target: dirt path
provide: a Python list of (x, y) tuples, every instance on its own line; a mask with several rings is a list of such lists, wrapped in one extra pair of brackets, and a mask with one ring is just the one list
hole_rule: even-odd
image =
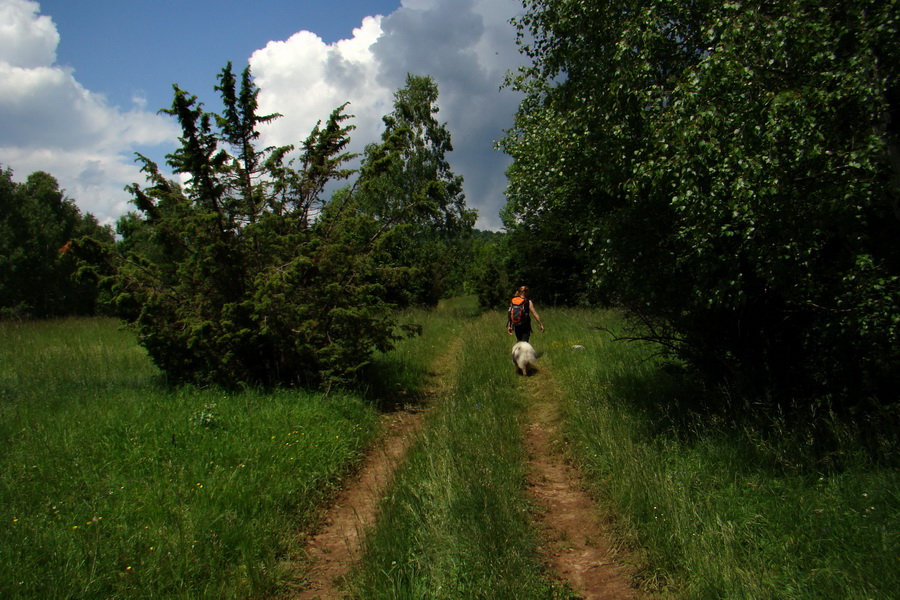
[(545, 559), (549, 565), (581, 600), (634, 600), (641, 597), (638, 591), (630, 585), (631, 578), (626, 567), (616, 559), (616, 553), (608, 541), (606, 531), (596, 504), (583, 489), (580, 472), (568, 462), (560, 445), (560, 425), (561, 421), (560, 394), (546, 366), (539, 363), (541, 371), (523, 382), (522, 388), (530, 400), (528, 419), (525, 429), (525, 445), (529, 458), (529, 490), (544, 510), (538, 515), (538, 525), (543, 534)]
[(354, 479), (348, 482), (323, 517), (320, 530), (308, 537), (305, 552), (306, 573), (301, 584), (302, 590), (289, 597), (295, 600), (332, 600), (342, 597), (341, 582), (358, 556), (361, 544), (361, 536), (375, 521), (379, 502), (391, 481), (395, 470), (401, 462), (423, 419), (423, 410), (408, 408), (385, 416), (383, 425), (385, 432), (377, 447), (370, 450), (359, 472)]
[(424, 391), (425, 399), (421, 404), (404, 408), (382, 416), (383, 434), (367, 454), (356, 476), (348, 482), (324, 514), (319, 529), (308, 537), (303, 558), (297, 568), (303, 572), (296, 585), (296, 591), (285, 598), (292, 600), (335, 600), (343, 597), (343, 580), (360, 554), (362, 536), (376, 521), (378, 507), (408, 449), (422, 426), (429, 402), (444, 395), (448, 373), (453, 367), (462, 342), (459, 338), (449, 345), (447, 352), (436, 360), (428, 377), (428, 385)]
[[(523, 430), (529, 461), (529, 491), (543, 508), (537, 518), (544, 542), (544, 554), (549, 568), (582, 600), (637, 600), (641, 596), (631, 585), (627, 569), (618, 562), (609, 543), (596, 505), (583, 489), (578, 471), (568, 463), (558, 443), (560, 439), (560, 394), (547, 367), (539, 363), (541, 369), (535, 376), (520, 380), (522, 389), (529, 399), (528, 422)], [(343, 597), (343, 580), (359, 556), (363, 534), (376, 522), (378, 506), (425, 418), (426, 410), (419, 405), (392, 412), (383, 417), (383, 435), (366, 457), (357, 475), (348, 482), (323, 517), (320, 528), (307, 538), (303, 558), (295, 562), (299, 572), (294, 592), (286, 596), (284, 600), (335, 600)], [(454, 368), (463, 340), (457, 339), (437, 361), (429, 377), (429, 399), (439, 398), (446, 393), (448, 375)]]

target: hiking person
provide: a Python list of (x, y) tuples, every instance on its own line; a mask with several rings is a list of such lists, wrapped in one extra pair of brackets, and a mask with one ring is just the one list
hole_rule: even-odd
[(517, 341), (523, 341), (528, 342), (532, 331), (531, 318), (532, 314), (540, 327), (541, 333), (544, 333), (545, 329), (540, 317), (529, 297), (530, 289), (526, 286), (521, 286), (516, 292), (510, 303), (508, 314), (507, 330), (510, 335), (515, 334)]

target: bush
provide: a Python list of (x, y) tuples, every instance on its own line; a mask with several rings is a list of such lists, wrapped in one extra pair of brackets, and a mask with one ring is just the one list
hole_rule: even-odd
[[(343, 106), (335, 110), (324, 127), (317, 126), (303, 145), (297, 170), (286, 157), (291, 147), (256, 150), (257, 126), (278, 117), (256, 115), (256, 89), (246, 69), (239, 91), (229, 64), (219, 76), (224, 115), (207, 114), (196, 100), (177, 88), (170, 113), (180, 121), (183, 132), (181, 147), (168, 158), (175, 171), (190, 176), (184, 187), (162, 177), (156, 164), (141, 156), (149, 185), (131, 187), (138, 211), (121, 219), (118, 230), (123, 240), (106, 254), (109, 271), (106, 280), (118, 313), (131, 325), (156, 364), (175, 382), (219, 383), (228, 386), (279, 383), (325, 386), (346, 379), (368, 362), (374, 350), (388, 350), (396, 336), (372, 256), (379, 224), (351, 209), (352, 197), (340, 192), (331, 203), (321, 197), (326, 184), (350, 175), (342, 166), (352, 157), (343, 151), (349, 141)], [(82, 245), (82, 255), (102, 250)]]

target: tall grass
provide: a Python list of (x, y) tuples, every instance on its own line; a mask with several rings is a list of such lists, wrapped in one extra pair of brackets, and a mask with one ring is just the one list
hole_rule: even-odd
[(613, 312), (548, 310), (544, 319), (556, 329), (559, 342), (543, 357), (565, 391), (568, 429), (579, 458), (597, 490), (616, 513), (624, 536), (643, 549), (645, 585), (679, 598), (706, 599), (803, 599), (894, 598), (900, 586), (900, 478), (896, 470), (867, 463), (850, 441), (835, 450), (843, 460), (824, 463), (811, 460), (812, 428), (787, 426), (774, 415), (767, 420), (731, 419), (716, 405), (734, 403), (734, 399), (704, 392), (701, 396), (664, 371), (644, 346), (614, 341), (596, 326), (622, 330), (619, 316)]
[(521, 445), (522, 398), (508, 354), (510, 341), (503, 330), (503, 316), (491, 314), (466, 322), (458, 341), (464, 350), (447, 354), (453, 357), (444, 374), (443, 395), (434, 403), (425, 427), (398, 474), (391, 495), (384, 501), (376, 528), (366, 537), (364, 558), (352, 581), (355, 596), (368, 599), (520, 599), (557, 597), (538, 562), (535, 534), (529, 519), (530, 508), (524, 492), (523, 451)]
[[(542, 570), (525, 491), (521, 427), (528, 380), (514, 376), (501, 314), (476, 316), (468, 299), (443, 304), (437, 312), (410, 311), (401, 318), (423, 325), (423, 336), (403, 341), (371, 365), (364, 391), (326, 396), (291, 391), (226, 393), (215, 389), (167, 388), (134, 339), (110, 320), (76, 320), (0, 326), (0, 598), (259, 598), (279, 592), (287, 576), (285, 557), (295, 552), (296, 535), (378, 432), (374, 399), (388, 407), (437, 398), (367, 542), (364, 560), (352, 578), (353, 593), (367, 599), (566, 598)], [(767, 423), (731, 419), (716, 407), (736, 400), (694, 391), (664, 370), (646, 347), (618, 342), (596, 326), (622, 327), (616, 312), (542, 310), (549, 333), (534, 340), (541, 354), (539, 377), (553, 377), (561, 390), (571, 451), (618, 522), (624, 542), (642, 550), (644, 585), (668, 597), (749, 599), (892, 598), (900, 586), (900, 474), (867, 462), (845, 436), (835, 452), (842, 460), (816, 463), (808, 432), (771, 417)]]
[(246, 598), (263, 596), (277, 589), (285, 577), (283, 559), (290, 551), (298, 531), (375, 434), (377, 414), (370, 404), (350, 395), (322, 396), (292, 391), (227, 393), (214, 389), (166, 389), (141, 348), (114, 321), (69, 320), (19, 324), (0, 323), (0, 480), (0, 598)]
[(365, 372), (360, 385), (366, 396), (388, 410), (410, 404), (414, 405), (423, 402), (433, 390), (432, 380), (434, 375), (435, 361), (446, 352), (451, 340), (459, 339), (470, 318), (478, 314), (477, 300), (473, 295), (440, 301), (435, 310), (411, 309), (398, 313), (397, 317), (399, 324), (419, 326), (421, 334), (398, 341), (392, 351), (377, 357)]

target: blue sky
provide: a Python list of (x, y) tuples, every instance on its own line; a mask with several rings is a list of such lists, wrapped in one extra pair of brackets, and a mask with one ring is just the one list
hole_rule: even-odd
[(230, 60), (238, 72), (249, 64), (260, 88), (261, 110), (285, 115), (264, 131), (264, 143), (296, 143), (305, 138), (316, 121), (326, 118), (333, 108), (348, 101), (355, 118), (355, 151), (378, 139), (382, 115), (390, 111), (393, 91), (402, 86), (407, 73), (433, 76), (440, 87), (440, 118), (449, 125), (455, 149), (450, 158), (453, 169), (464, 177), (468, 205), (479, 210), (478, 227), (498, 229), (508, 159), (492, 147), (510, 125), (519, 98), (509, 90), (500, 90), (504, 74), (522, 63), (509, 19), (522, 11), (519, 0), (257, 0), (153, 0), (0, 0), (0, 165), (12, 168), (18, 181), (37, 169), (51, 172), (80, 207), (109, 222), (131, 208), (123, 186), (142, 179), (133, 160), (135, 150), (159, 160), (173, 149), (178, 134), (171, 119), (157, 112), (170, 104), (172, 83), (198, 96), (209, 107), (215, 107), (214, 85), (218, 71)]
[(285, 40), (301, 29), (312, 31), (329, 44), (350, 37), (366, 16), (391, 14), (401, 6), (400, 0), (342, 0), (335, 2), (315, 0), (40, 0), (41, 13), (52, 17), (60, 34), (57, 63), (74, 67), (76, 77), (87, 89), (105, 94), (113, 104), (128, 106), (135, 93), (146, 95), (148, 110), (170, 105), (172, 83), (196, 94), (205, 93), (215, 84), (215, 76), (229, 59), (241, 70), (251, 54), (273, 40)]

